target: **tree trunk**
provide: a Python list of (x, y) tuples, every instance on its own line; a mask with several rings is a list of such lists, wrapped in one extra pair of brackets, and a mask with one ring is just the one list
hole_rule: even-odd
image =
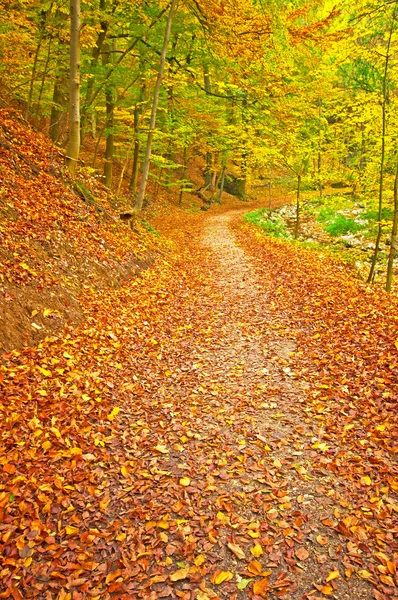
[(48, 74), (48, 68), (50, 60), (52, 43), (52, 38), (50, 38), (49, 41), (48, 45), (46, 58), (43, 70), (38, 97), (35, 111), (36, 115), (38, 115), (40, 110), (41, 101), (44, 88), (45, 81)]
[(183, 192), (185, 184), (186, 173), (187, 169), (187, 146), (184, 146), (183, 154), (183, 158), (182, 175), (181, 180), (182, 182), (180, 188), (179, 202), (179, 206), (183, 205), (182, 204)]
[(157, 80), (155, 86), (150, 124), (150, 128), (148, 133), (145, 157), (143, 167), (141, 182), (135, 207), (139, 212), (142, 208), (145, 195), (150, 165), (151, 152), (153, 137), (156, 125), (157, 108), (159, 99), (159, 94), (163, 76), (167, 50), (174, 13), (177, 2), (177, 0), (172, 0), (169, 11), (161, 55)]
[(387, 85), (388, 77), (388, 69), (389, 63), (391, 42), (394, 28), (397, 7), (396, 4), (393, 11), (386, 53), (383, 78), (383, 91), (382, 114), (382, 143), (380, 165), (379, 188), (378, 215), (378, 228), (373, 257), (370, 270), (367, 281), (368, 283), (372, 283), (374, 279), (382, 232), (382, 217), (383, 199), (384, 177), (385, 149), (386, 126), (387, 116), (386, 111), (388, 100), (388, 89)]
[(52, 10), (53, 5), (51, 2), (49, 9), (46, 11), (41, 11), (41, 19), (39, 31), (39, 37), (36, 48), (34, 58), (31, 76), (28, 96), (25, 116), (26, 120), (29, 117), (33, 94), (34, 85), (36, 77), (38, 61), (43, 39), (47, 24), (48, 18)]
[(393, 275), (393, 270), (394, 260), (396, 256), (397, 252), (398, 223), (398, 161), (397, 163), (396, 172), (394, 186), (394, 212), (391, 239), (390, 253), (389, 254), (387, 269), (386, 288), (387, 293), (391, 291)]
[(80, 149), (80, 0), (70, 0), (71, 37), (70, 48), (70, 97), (69, 102), (70, 106), (69, 125), (69, 140), (66, 157), (66, 164), (71, 175), (75, 178), (76, 166), (78, 161)]
[(220, 183), (220, 187), (219, 191), (218, 200), (217, 200), (220, 205), (222, 202), (222, 196), (224, 191), (225, 177), (225, 171), (226, 167), (224, 163), (222, 166), (222, 167)]
[[(112, 184), (113, 157), (114, 151), (114, 136), (113, 132), (114, 122), (114, 109), (113, 92), (110, 85), (107, 85), (105, 89), (106, 117), (105, 135), (106, 139), (106, 146), (104, 160), (104, 183), (106, 187), (111, 188)], [(109, 64), (110, 46), (108, 43), (103, 45), (104, 50), (102, 62), (103, 66)]]
[(272, 164), (270, 167), (269, 177), (268, 192), (268, 210), (269, 216), (271, 216), (272, 210)]
[(55, 144), (62, 145), (65, 140), (65, 133), (67, 125), (68, 90), (69, 75), (67, 71), (62, 71), (56, 78), (54, 86), (50, 122), (49, 134), (51, 139)]
[(130, 189), (133, 194), (136, 193), (138, 177), (139, 167), (140, 145), (139, 135), (142, 116), (144, 109), (144, 103), (146, 103), (147, 97), (146, 83), (143, 83), (140, 90), (139, 102), (135, 105), (134, 114), (134, 151), (133, 158), (132, 171), (130, 183)]
[(299, 229), (300, 217), (300, 198), (301, 178), (301, 174), (297, 174), (297, 186), (296, 207), (296, 216), (294, 232), (294, 239), (298, 238)]
[[(91, 67), (93, 70), (97, 66), (101, 51), (107, 35), (108, 29), (108, 25), (107, 21), (100, 21), (100, 31), (97, 38), (96, 44), (92, 51), (91, 58)], [(86, 119), (87, 111), (92, 102), (94, 84), (95, 82), (95, 77), (93, 74), (88, 81), (87, 86), (87, 90), (83, 108), (81, 112), (81, 121), (80, 125), (82, 134)], [(100, 0), (99, 5), (100, 10), (104, 11), (106, 7), (106, 3), (105, 0)]]

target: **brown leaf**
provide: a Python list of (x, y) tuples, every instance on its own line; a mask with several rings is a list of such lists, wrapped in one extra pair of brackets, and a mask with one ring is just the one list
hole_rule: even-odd
[(228, 547), (231, 551), (238, 559), (243, 560), (246, 558), (245, 554), (241, 547), (236, 544), (228, 542), (230, 543), (226, 544), (228, 545)]

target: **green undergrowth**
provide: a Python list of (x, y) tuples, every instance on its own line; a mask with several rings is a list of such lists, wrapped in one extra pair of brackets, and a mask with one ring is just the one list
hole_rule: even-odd
[(146, 219), (142, 219), (141, 222), (141, 223), (149, 233), (155, 237), (160, 238), (161, 235), (154, 226), (149, 223)]
[(254, 225), (258, 227), (267, 235), (279, 238), (290, 238), (291, 236), (287, 229), (286, 225), (283, 219), (275, 215), (269, 216), (265, 208), (260, 208), (243, 215), (243, 221)]
[(333, 217), (331, 221), (326, 221), (324, 227), (325, 231), (333, 237), (341, 236), (350, 233), (354, 234), (358, 232), (367, 228), (366, 224), (358, 223), (354, 218), (347, 217), (343, 214), (339, 213)]

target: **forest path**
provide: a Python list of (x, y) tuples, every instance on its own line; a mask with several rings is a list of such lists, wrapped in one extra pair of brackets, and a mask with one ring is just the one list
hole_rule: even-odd
[(160, 221), (171, 246), (152, 268), (121, 289), (88, 294), (86, 320), (82, 328), (68, 328), (62, 336), (5, 357), (2, 373), (7, 420), (2, 436), (6, 450), (1, 456), (4, 481), (0, 482), (4, 567), (0, 572), (0, 597), (48, 600), (155, 600), (159, 599), (208, 600), (278, 599), (396, 600), (397, 524), (397, 471), (392, 457), (397, 448), (396, 407), (396, 309), (386, 312), (387, 300), (357, 282), (329, 258), (259, 235), (240, 221), (242, 210), (226, 212), (222, 207), (210, 215), (188, 215), (182, 211)]

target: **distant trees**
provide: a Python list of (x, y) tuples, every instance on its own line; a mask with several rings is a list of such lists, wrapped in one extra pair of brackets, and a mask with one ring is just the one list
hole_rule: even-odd
[[(16, 99), (24, 108), (26, 117), (49, 129), (52, 140), (65, 149), (69, 171), (74, 175), (81, 155), (86, 166), (98, 169), (105, 185), (126, 195), (138, 211), (143, 207), (148, 181), (175, 189), (182, 199), (184, 192), (192, 187), (187, 178), (187, 166), (194, 155), (201, 157), (203, 165), (203, 191), (212, 203), (220, 200), (224, 187), (242, 198), (250, 196), (252, 184), (267, 182), (279, 169), (303, 188), (317, 189), (321, 201), (324, 186), (336, 178), (352, 185), (354, 197), (360, 195), (377, 204), (379, 216), (376, 249), (368, 280), (373, 280), (378, 260), (379, 239), (386, 226), (382, 219), (384, 203), (392, 207), (397, 122), (396, 3), (361, 0), (349, 11), (329, 10), (327, 3), (298, 1), (294, 7), (276, 2), (201, 0), (94, 0), (84, 3), (81, 16), (79, 0), (70, 0), (69, 6), (60, 0), (14, 3), (11, 15), (5, 0), (0, 0), (0, 62), (4, 97)], [(298, 192), (296, 233), (298, 235), (301, 191)]]

